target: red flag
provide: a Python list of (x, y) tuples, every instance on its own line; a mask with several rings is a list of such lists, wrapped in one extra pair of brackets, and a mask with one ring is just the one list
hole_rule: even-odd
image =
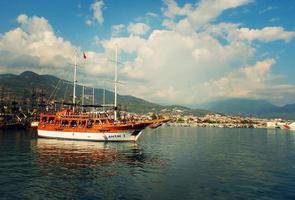
[(85, 52), (83, 52), (83, 56), (85, 60), (87, 58)]

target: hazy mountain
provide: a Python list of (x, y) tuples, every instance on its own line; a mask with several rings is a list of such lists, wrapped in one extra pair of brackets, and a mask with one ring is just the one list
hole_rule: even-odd
[[(39, 75), (33, 72), (29, 71), (25, 71), (19, 75), (9, 74), (4, 74), (0, 75), (0, 87), (2, 92), (6, 98), (11, 99), (13, 98), (19, 101), (26, 99), (30, 99), (35, 91), (36, 95), (35, 95), (38, 99), (38, 94), (43, 93), (45, 97), (46, 101), (53, 100), (63, 100), (71, 102), (73, 97), (72, 96), (73, 86), (72, 82), (66, 80), (62, 80), (54, 76), (50, 75)], [(123, 106), (123, 109), (130, 111), (141, 113), (150, 112), (158, 112), (163, 109), (170, 110), (176, 110), (178, 109), (182, 111), (186, 114), (203, 115), (209, 113), (209, 111), (196, 109), (192, 109), (182, 106), (164, 106), (150, 102), (144, 100), (130, 95), (118, 95), (118, 99), (119, 105)], [(103, 104), (103, 89), (95, 88), (95, 104)], [(92, 104), (92, 88), (85, 89), (85, 104)], [(106, 104), (112, 104), (114, 97), (114, 93), (110, 91), (106, 90), (105, 93)], [(81, 102), (82, 90), (82, 86), (77, 84), (77, 90), (76, 94), (78, 102)]]
[[(295, 119), (295, 104), (289, 104), (281, 107), (274, 105), (267, 101), (263, 100), (241, 99), (234, 98), (211, 102), (206, 104), (198, 105), (199, 110), (177, 105), (164, 106), (154, 103), (129, 95), (118, 95), (118, 103), (126, 110), (140, 113), (151, 112), (158, 112), (162, 110), (172, 111), (177, 113), (179, 110), (185, 114), (191, 114), (201, 116), (210, 113), (208, 110), (220, 113), (233, 115), (250, 116), (254, 116), (272, 118), (278, 118)], [(72, 100), (73, 83), (66, 80), (62, 80), (52, 75), (39, 75), (30, 71), (25, 71), (19, 75), (9, 74), (0, 74), (0, 84), (1, 94), (7, 99), (15, 99), (19, 101), (32, 98), (32, 94), (35, 92), (35, 97), (37, 101), (39, 93), (44, 93), (45, 100), (63, 100), (71, 102)], [(99, 88), (95, 88), (95, 104), (103, 104), (103, 89)], [(85, 104), (92, 104), (92, 88), (85, 89)], [(107, 90), (105, 91), (106, 104), (113, 104), (114, 93)], [(77, 84), (77, 101), (81, 103), (82, 86)]]
[(227, 114), (233, 115), (250, 116), (254, 116), (270, 118), (276, 118), (295, 119), (295, 104), (291, 104), (280, 107), (273, 104), (265, 100), (261, 100), (245, 99), (231, 98), (233, 99), (228, 99), (217, 101), (216, 101), (201, 105), (199, 105), (199, 107), (207, 110), (211, 110), (222, 113)]

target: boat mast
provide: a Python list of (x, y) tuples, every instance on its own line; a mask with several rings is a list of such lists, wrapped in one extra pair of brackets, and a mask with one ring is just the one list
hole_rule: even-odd
[[(82, 106), (84, 106), (84, 95), (85, 91), (83, 90), (85, 90), (85, 86), (83, 84), (82, 89)], [(84, 107), (83, 110), (84, 112)]]
[[(95, 104), (95, 88), (93, 86), (93, 92), (92, 90), (93, 94), (93, 98), (92, 101), (93, 107)], [(94, 106), (93, 109), (94, 110), (95, 110)]]
[[(103, 81), (103, 88), (104, 86), (103, 91), (103, 105), (105, 105), (105, 81)], [(105, 107), (103, 107), (103, 111), (105, 111)]]
[(117, 118), (117, 77), (118, 61), (118, 47), (116, 43), (116, 47), (115, 62), (116, 62), (115, 69), (115, 77), (114, 90), (115, 94), (113, 95), (115, 95), (114, 100), (114, 119), (116, 122)]
[(76, 78), (77, 64), (77, 50), (75, 50), (75, 56), (74, 71), (74, 77), (73, 92), (73, 113), (75, 110), (75, 106), (76, 92)]

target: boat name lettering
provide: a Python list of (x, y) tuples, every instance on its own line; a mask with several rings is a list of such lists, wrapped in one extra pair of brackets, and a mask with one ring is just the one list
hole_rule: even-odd
[(122, 136), (120, 135), (108, 135), (108, 138), (120, 138)]

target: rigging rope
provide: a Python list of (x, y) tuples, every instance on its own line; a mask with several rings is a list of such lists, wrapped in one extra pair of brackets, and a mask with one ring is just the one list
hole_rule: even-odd
[(69, 85), (69, 82), (67, 82), (66, 85), (66, 87), (63, 100), (65, 101), (66, 100), (66, 96)]
[(51, 100), (51, 98), (55, 93), (59, 85), (62, 80), (62, 79), (59, 78), (59, 80), (57, 84), (51, 94), (48, 99), (47, 103), (48, 105)]

